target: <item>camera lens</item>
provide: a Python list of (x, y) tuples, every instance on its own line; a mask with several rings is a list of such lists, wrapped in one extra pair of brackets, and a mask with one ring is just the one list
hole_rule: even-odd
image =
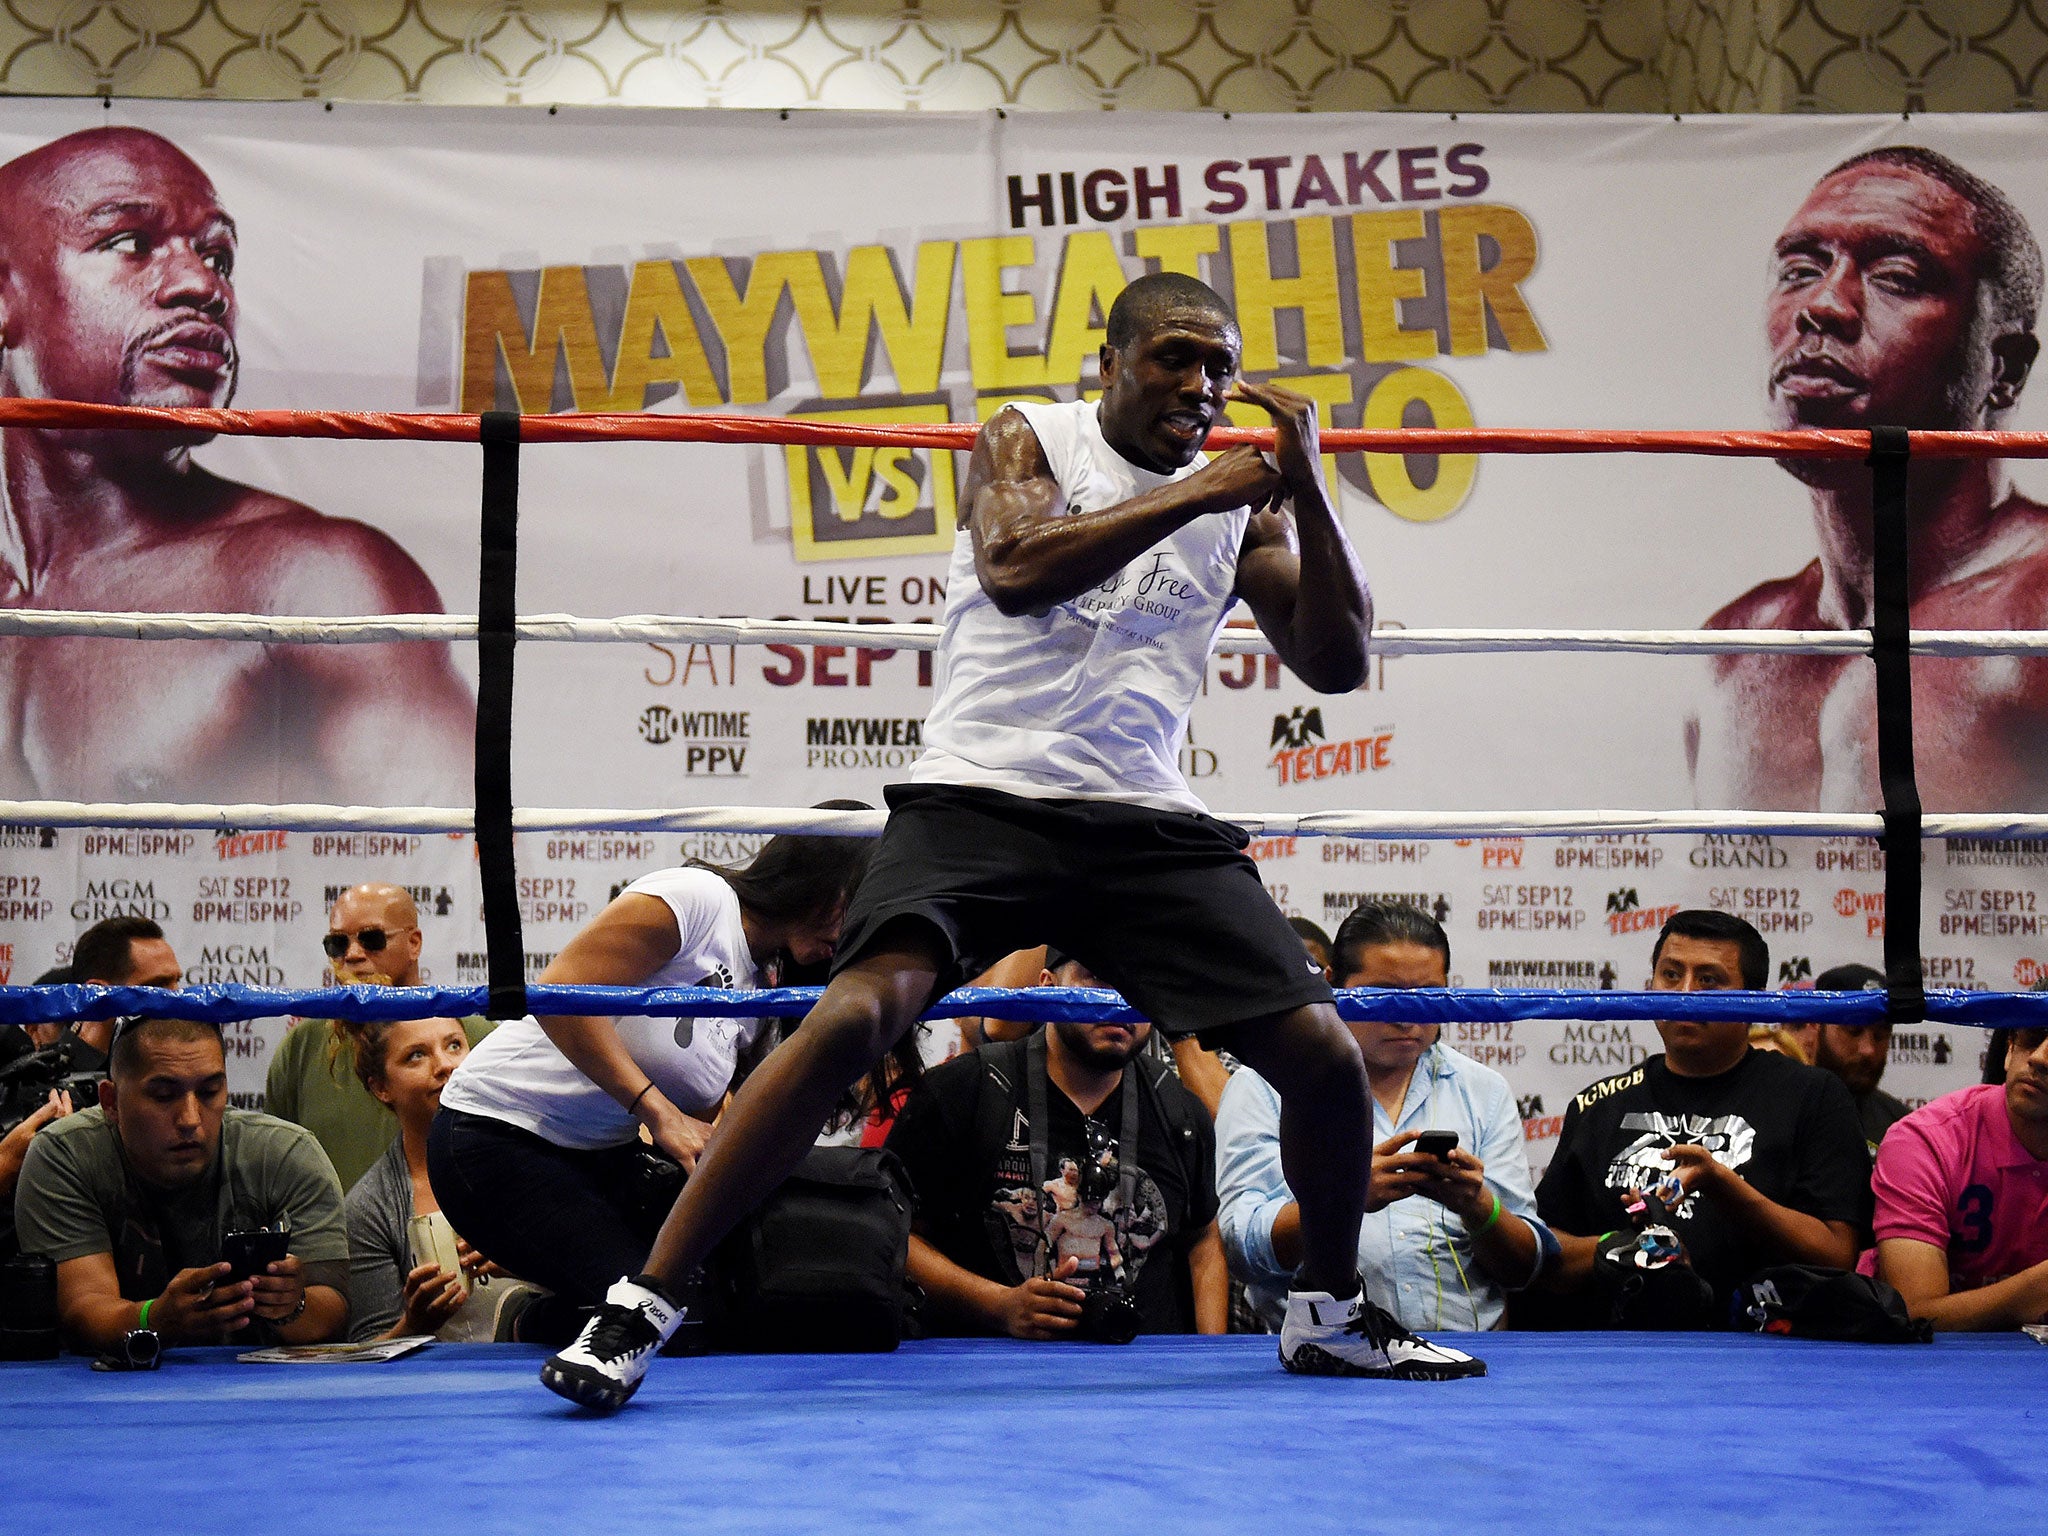
[(43, 1254), (19, 1254), (0, 1266), (0, 1360), (18, 1361), (57, 1358), (59, 1350), (56, 1265)]

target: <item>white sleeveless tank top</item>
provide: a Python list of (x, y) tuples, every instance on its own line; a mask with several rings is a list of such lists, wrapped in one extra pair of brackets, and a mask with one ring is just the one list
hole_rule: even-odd
[[(1198, 518), (1140, 555), (1104, 584), (1038, 615), (1003, 616), (979, 584), (969, 529), (959, 529), (952, 554), (934, 701), (925, 731), (925, 750), (910, 771), (911, 782), (986, 787), (1028, 797), (1114, 800), (1179, 811), (1203, 811), (1178, 767), (1188, 716), (1235, 589), (1237, 559), (1250, 514), (1243, 509)], [(1035, 432), (1071, 515), (1104, 509), (1191, 474), (1204, 459), (1172, 475), (1159, 475), (1128, 461), (1105, 441), (1093, 401), (1011, 405)]]

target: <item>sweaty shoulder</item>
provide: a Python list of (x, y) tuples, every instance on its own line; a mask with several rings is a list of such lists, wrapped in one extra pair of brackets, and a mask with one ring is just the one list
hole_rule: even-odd
[(1817, 602), (1820, 585), (1820, 566), (1817, 559), (1793, 575), (1761, 583), (1715, 612), (1703, 626), (1709, 629), (1798, 628), (1820, 628)]
[(1015, 486), (1041, 480), (1050, 481), (1055, 479), (1043, 442), (1023, 411), (1007, 405), (984, 422), (977, 436), (958, 503), (959, 526), (965, 527), (974, 513), (980, 493), (991, 485)]
[(439, 594), (417, 562), (392, 537), (357, 520), (324, 514), (295, 501), (259, 489), (222, 483), (233, 499), (217, 526), (234, 539), (234, 555), (263, 610), (280, 614), (339, 615), (443, 611)]

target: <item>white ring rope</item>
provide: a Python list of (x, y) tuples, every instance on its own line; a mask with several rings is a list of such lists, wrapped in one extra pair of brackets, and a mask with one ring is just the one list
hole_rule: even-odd
[[(476, 639), (477, 618), (466, 614), (408, 614), (324, 617), (19, 609), (0, 611), (0, 637), (90, 637), (141, 640), (207, 640), (344, 645), (423, 640), (450, 642)], [(1381, 656), (1563, 652), (1680, 655), (1759, 654), (1868, 654), (1873, 640), (1869, 630), (1634, 630), (1530, 628), (1384, 628), (1374, 630), (1372, 649)], [(518, 620), (517, 637), (526, 641), (758, 645), (786, 643), (920, 651), (937, 649), (942, 628), (932, 623), (875, 623), (635, 615), (600, 620), (564, 614), (536, 614)], [(1912, 654), (1948, 657), (2048, 654), (2048, 630), (1914, 630), (1911, 636)], [(1253, 628), (1227, 628), (1218, 635), (1218, 654), (1271, 654), (1272, 644)]]
[[(1880, 837), (1884, 828), (1879, 814), (1741, 811), (1583, 811), (1217, 813), (1255, 836), (1334, 837), (1393, 841), (1671, 834)], [(343, 806), (316, 804), (93, 803), (53, 801), (0, 801), (0, 823), (58, 827), (165, 828), (238, 832), (272, 830), (313, 832), (464, 833), (474, 830), (474, 813), (464, 808)], [(665, 809), (515, 809), (511, 817), (515, 832), (652, 832), (879, 836), (887, 813), (744, 806), (703, 806)], [(1963, 839), (2048, 837), (2048, 814), (1926, 814), (1922, 835)]]

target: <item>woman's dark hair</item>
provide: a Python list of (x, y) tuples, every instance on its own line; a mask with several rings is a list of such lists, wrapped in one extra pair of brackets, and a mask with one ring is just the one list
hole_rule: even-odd
[[(691, 859), (690, 865), (715, 871), (733, 888), (744, 910), (779, 923), (820, 917), (852, 898), (871, 861), (874, 843), (872, 838), (805, 835), (779, 835), (771, 838), (745, 867), (734, 868)], [(898, 1103), (923, 1075), (917, 1028), (913, 1025), (862, 1082), (849, 1089), (835, 1112), (834, 1124), (849, 1124), (872, 1113), (876, 1105), (886, 1102)], [(818, 803), (813, 809), (870, 810), (874, 807), (858, 800), (836, 799)]]
[[(770, 838), (747, 865), (737, 868), (691, 859), (689, 866), (712, 870), (728, 882), (746, 911), (778, 923), (821, 917), (852, 896), (871, 860), (874, 842), (872, 838), (807, 835), (779, 835)], [(858, 800), (840, 799), (821, 802), (814, 809), (869, 810), (873, 807)]]
[(1372, 902), (1359, 905), (1344, 919), (1335, 936), (1331, 952), (1332, 976), (1340, 980), (1361, 970), (1362, 951), (1375, 946), (1406, 943), (1437, 951), (1443, 958), (1447, 971), (1450, 964), (1450, 944), (1443, 927), (1428, 913), (1405, 902)]

